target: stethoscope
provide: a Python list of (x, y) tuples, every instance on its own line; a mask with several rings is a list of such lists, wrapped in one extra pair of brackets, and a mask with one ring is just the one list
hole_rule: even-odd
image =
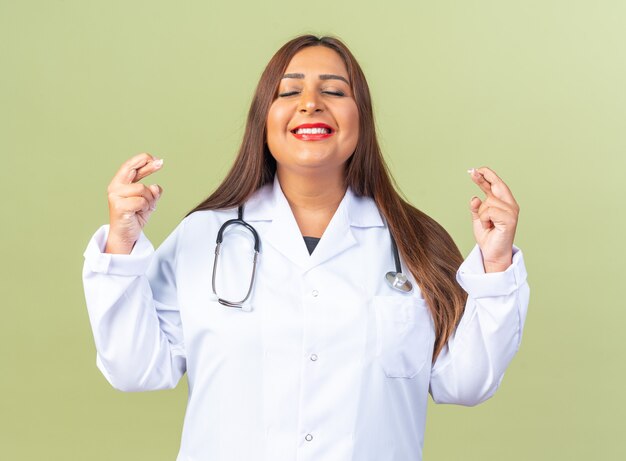
[[(225, 306), (238, 308), (242, 308), (244, 304), (248, 299), (252, 291), (255, 279), (257, 262), (260, 251), (260, 239), (258, 233), (252, 225), (243, 220), (243, 206), (238, 206), (238, 217), (224, 222), (217, 234), (215, 253), (212, 275), (212, 290), (219, 303)], [(216, 290), (216, 275), (219, 256), (225, 230), (232, 225), (240, 225), (247, 229), (252, 235), (254, 239), (254, 252), (252, 265), (253, 265), (250, 282), (247, 293), (243, 299), (239, 301), (229, 301), (219, 297)], [(390, 287), (403, 293), (411, 293), (413, 288), (411, 283), (402, 271), (399, 254), (396, 243), (390, 231), (389, 233), (392, 244), (392, 248), (395, 265), (395, 271), (390, 271), (385, 274), (385, 279)]]

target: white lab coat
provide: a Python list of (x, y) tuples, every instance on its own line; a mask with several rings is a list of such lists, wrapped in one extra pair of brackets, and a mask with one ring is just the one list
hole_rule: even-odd
[[(197, 212), (184, 219), (155, 253), (143, 233), (130, 255), (103, 254), (108, 228), (104, 225), (92, 238), (85, 253), (84, 288), (97, 351), (97, 365), (112, 386), (125, 392), (172, 388), (187, 371), (189, 397), (178, 461), (321, 461), (421, 461), (428, 392), (436, 402), (476, 405), (493, 395), (520, 344), (529, 296), (521, 250), (514, 246), (513, 264), (504, 272), (485, 274), (479, 247), (475, 247), (459, 269), (457, 279), (469, 295), (462, 321), (433, 366), (431, 362), (435, 336), (432, 319), (418, 287), (409, 296), (388, 287), (383, 275), (394, 267), (389, 232), (372, 199), (358, 197), (348, 190), (313, 254), (309, 255), (290, 208), (276, 180), (260, 189), (246, 204), (244, 218), (257, 229), (262, 243), (257, 275), (250, 301), (243, 309), (224, 307), (212, 293), (211, 280), (216, 235), (223, 222), (236, 216), (236, 210)], [(239, 225), (227, 231), (217, 276), (218, 295), (229, 300), (240, 300), (247, 290), (252, 263), (252, 236)]]

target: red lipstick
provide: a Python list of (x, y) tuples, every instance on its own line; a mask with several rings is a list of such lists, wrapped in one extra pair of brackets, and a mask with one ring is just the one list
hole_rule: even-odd
[[(305, 141), (313, 141), (326, 139), (334, 134), (334, 130), (328, 125), (324, 123), (306, 123), (298, 126), (291, 130), (291, 132), (297, 139)], [(305, 130), (302, 132), (298, 133), (298, 130)]]

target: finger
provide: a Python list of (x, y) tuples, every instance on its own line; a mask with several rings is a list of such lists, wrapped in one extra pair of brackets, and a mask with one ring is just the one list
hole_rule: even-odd
[(134, 180), (135, 182), (140, 180), (161, 169), (163, 165), (163, 159), (159, 158), (154, 158), (153, 160), (137, 170), (137, 174)]
[(157, 184), (153, 184), (149, 186), (154, 196), (157, 200), (159, 199), (162, 193), (162, 188)]
[(475, 220), (479, 219), (479, 212), (481, 205), (482, 207), (482, 202), (479, 197), (474, 196), (470, 201), (470, 210), (472, 215), (472, 219)]
[(110, 195), (115, 198), (118, 197), (126, 198), (136, 196), (142, 196), (150, 201), (154, 200), (155, 196), (155, 190), (152, 186), (148, 187), (141, 183), (135, 183), (133, 184), (121, 184), (113, 185), (110, 190)]
[(491, 183), (476, 169), (473, 168), (468, 170), (470, 176), (474, 183), (478, 185), (483, 192), (488, 196), (493, 195), (491, 187)]
[(136, 176), (137, 169), (140, 168), (154, 159), (149, 153), (142, 153), (131, 158), (124, 162), (114, 176), (111, 183), (128, 184), (133, 182)]
[(498, 225), (507, 227), (510, 226), (515, 226), (517, 221), (515, 216), (514, 216), (508, 211), (494, 206), (483, 209), (479, 214), (481, 223), (483, 223), (483, 227), (486, 225), (493, 227)]
[(154, 184), (150, 186), (149, 187), (153, 195), (154, 199), (151, 203), (151, 209), (153, 212), (156, 208), (157, 203), (162, 193), (162, 189), (159, 185), (155, 184)]
[(472, 219), (475, 224), (479, 222), (483, 229), (490, 229), (492, 226), (492, 224), (488, 218), (488, 216), (486, 217), (481, 213), (481, 209), (484, 203), (478, 197), (474, 196), (470, 201), (470, 208)]
[(161, 187), (155, 184), (149, 186), (139, 183), (134, 184), (126, 185), (117, 185), (114, 191), (110, 192), (109, 197), (110, 202), (114, 204), (121, 199), (137, 197), (141, 197), (148, 202), (148, 209), (152, 211), (156, 210), (156, 205), (161, 193)]
[(137, 175), (137, 171), (156, 159), (153, 156), (147, 153), (143, 153), (129, 159), (125, 162), (122, 165), (112, 179), (112, 183), (129, 184), (138, 180)]
[(479, 213), (484, 209), (488, 207), (495, 207), (503, 209), (509, 212), (514, 215), (517, 215), (519, 212), (519, 207), (515, 204), (511, 204), (504, 201), (492, 195), (484, 200), (480, 206)]
[(491, 187), (491, 191), (493, 195), (508, 203), (518, 205), (514, 198), (512, 192), (506, 184), (494, 171), (487, 167), (479, 167), (476, 171), (480, 173), (486, 181), (488, 181)]
[(117, 213), (121, 214), (136, 213), (150, 210), (150, 202), (143, 197), (135, 196), (121, 199), (116, 202), (115, 207)]
[(495, 226), (494, 225), (492, 221), (489, 213), (487, 209), (477, 213), (477, 218), (484, 230), (485, 229), (490, 229)]

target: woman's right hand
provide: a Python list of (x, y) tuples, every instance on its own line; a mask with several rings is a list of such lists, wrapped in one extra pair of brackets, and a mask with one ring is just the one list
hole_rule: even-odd
[(143, 228), (154, 210), (162, 192), (161, 187), (155, 184), (146, 186), (138, 181), (160, 169), (164, 161), (146, 153), (142, 153), (128, 160), (123, 164), (115, 175), (108, 187), (108, 195), (110, 226), (105, 253), (130, 254), (135, 243), (138, 239)]

